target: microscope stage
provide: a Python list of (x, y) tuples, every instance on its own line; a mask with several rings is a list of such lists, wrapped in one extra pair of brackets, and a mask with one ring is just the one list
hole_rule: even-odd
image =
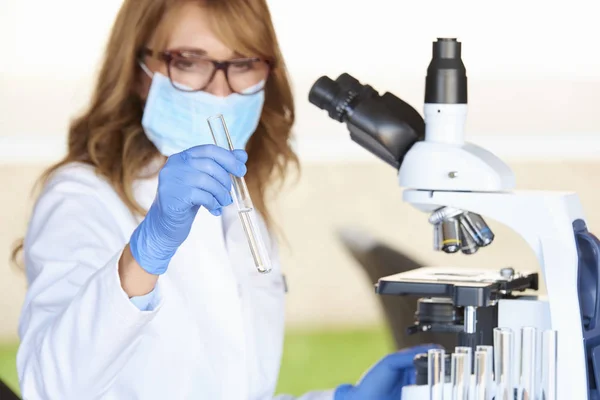
[(469, 306), (484, 307), (492, 305), (499, 299), (509, 297), (513, 291), (523, 291), (529, 289), (538, 290), (538, 274), (529, 272), (521, 273), (516, 272), (511, 268), (504, 268), (500, 270), (447, 267), (425, 267), (381, 278), (376, 285), (376, 293), (383, 295), (414, 295), (422, 297), (444, 297), (452, 299), (455, 306)]

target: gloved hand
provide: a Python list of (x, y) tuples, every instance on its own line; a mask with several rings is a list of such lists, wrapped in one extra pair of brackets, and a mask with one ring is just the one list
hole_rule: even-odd
[(401, 400), (401, 393), (404, 386), (410, 385), (415, 383), (415, 376), (416, 372), (413, 364), (413, 360), (415, 356), (421, 353), (426, 353), (429, 349), (440, 348), (439, 346), (433, 345), (424, 345), (410, 348), (391, 354), (385, 357), (376, 364), (367, 372), (356, 386), (350, 385), (343, 385), (338, 387), (335, 392), (334, 400)]
[(247, 152), (240, 150), (230, 151), (214, 145), (201, 145), (173, 155), (169, 158), (160, 172), (157, 194), (145, 218), (132, 234), (130, 241), (131, 253), (140, 266), (149, 273), (157, 275), (165, 272), (173, 255), (188, 236), (193, 222), (200, 207), (204, 207), (215, 216), (221, 215), (221, 208), (232, 203), (230, 192), (232, 184), (230, 174), (241, 177), (246, 173)]

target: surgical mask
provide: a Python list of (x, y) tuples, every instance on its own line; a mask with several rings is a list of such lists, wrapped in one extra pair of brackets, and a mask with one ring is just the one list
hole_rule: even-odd
[[(145, 72), (152, 78), (152, 82), (146, 103), (142, 120), (142, 125), (147, 136), (162, 154), (166, 156), (181, 152), (195, 146), (214, 143), (207, 121), (209, 117), (221, 113), (225, 118), (234, 147), (238, 149), (244, 149), (248, 141), (258, 126), (264, 102), (264, 90), (251, 95), (231, 94), (226, 97), (219, 97), (203, 91), (191, 92), (186, 92), (176, 89), (171, 83), (169, 78), (159, 73), (151, 73), (145, 65), (141, 64)], [(254, 88), (249, 88), (249, 93)]]

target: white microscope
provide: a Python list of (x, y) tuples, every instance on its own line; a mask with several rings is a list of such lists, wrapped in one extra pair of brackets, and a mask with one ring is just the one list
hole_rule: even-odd
[(309, 101), (329, 113), (329, 117), (346, 124), (353, 140), (398, 170), (399, 185), (404, 188), (403, 199), (428, 215), (434, 231), (434, 249), (446, 252), (472, 254), (493, 241), (494, 236), (482, 216), (504, 224), (519, 233), (533, 250), (539, 262), (548, 293), (546, 300), (537, 296), (538, 274), (508, 268), (498, 271), (432, 267), (422, 268), (380, 279), (375, 290), (380, 295), (420, 295), (416, 316), (422, 315), (411, 328), (414, 332), (431, 330), (454, 332), (458, 335), (458, 347), (421, 355), (414, 361), (418, 376), (414, 385), (404, 387), (402, 400), (459, 400), (593, 400), (599, 398), (600, 376), (600, 241), (588, 231), (582, 207), (577, 194), (547, 191), (515, 191), (515, 177), (510, 167), (492, 153), (463, 139), (467, 111), (467, 75), (461, 56), (461, 42), (443, 38), (433, 43), (433, 55), (426, 77), (424, 118), (407, 103), (389, 93), (381, 94), (344, 73), (334, 81), (325, 76), (316, 81), (310, 92)]

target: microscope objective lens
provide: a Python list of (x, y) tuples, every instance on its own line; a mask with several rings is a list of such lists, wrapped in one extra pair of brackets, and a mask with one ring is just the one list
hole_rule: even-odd
[(466, 212), (460, 216), (461, 223), (465, 228), (472, 236), (478, 246), (482, 247), (491, 244), (494, 239), (494, 235), (490, 228), (485, 222), (482, 217), (477, 214)]
[(478, 249), (478, 245), (477, 244), (470, 233), (463, 227), (465, 226), (461, 224), (460, 229), (461, 252), (468, 255), (476, 253)]
[(442, 223), (442, 250), (447, 253), (455, 253), (460, 250), (461, 245), (460, 240), (460, 236), (459, 223), (457, 219), (453, 218), (447, 218)]
[(442, 224), (438, 223), (434, 225), (434, 251), (442, 251), (443, 247), (443, 231)]

